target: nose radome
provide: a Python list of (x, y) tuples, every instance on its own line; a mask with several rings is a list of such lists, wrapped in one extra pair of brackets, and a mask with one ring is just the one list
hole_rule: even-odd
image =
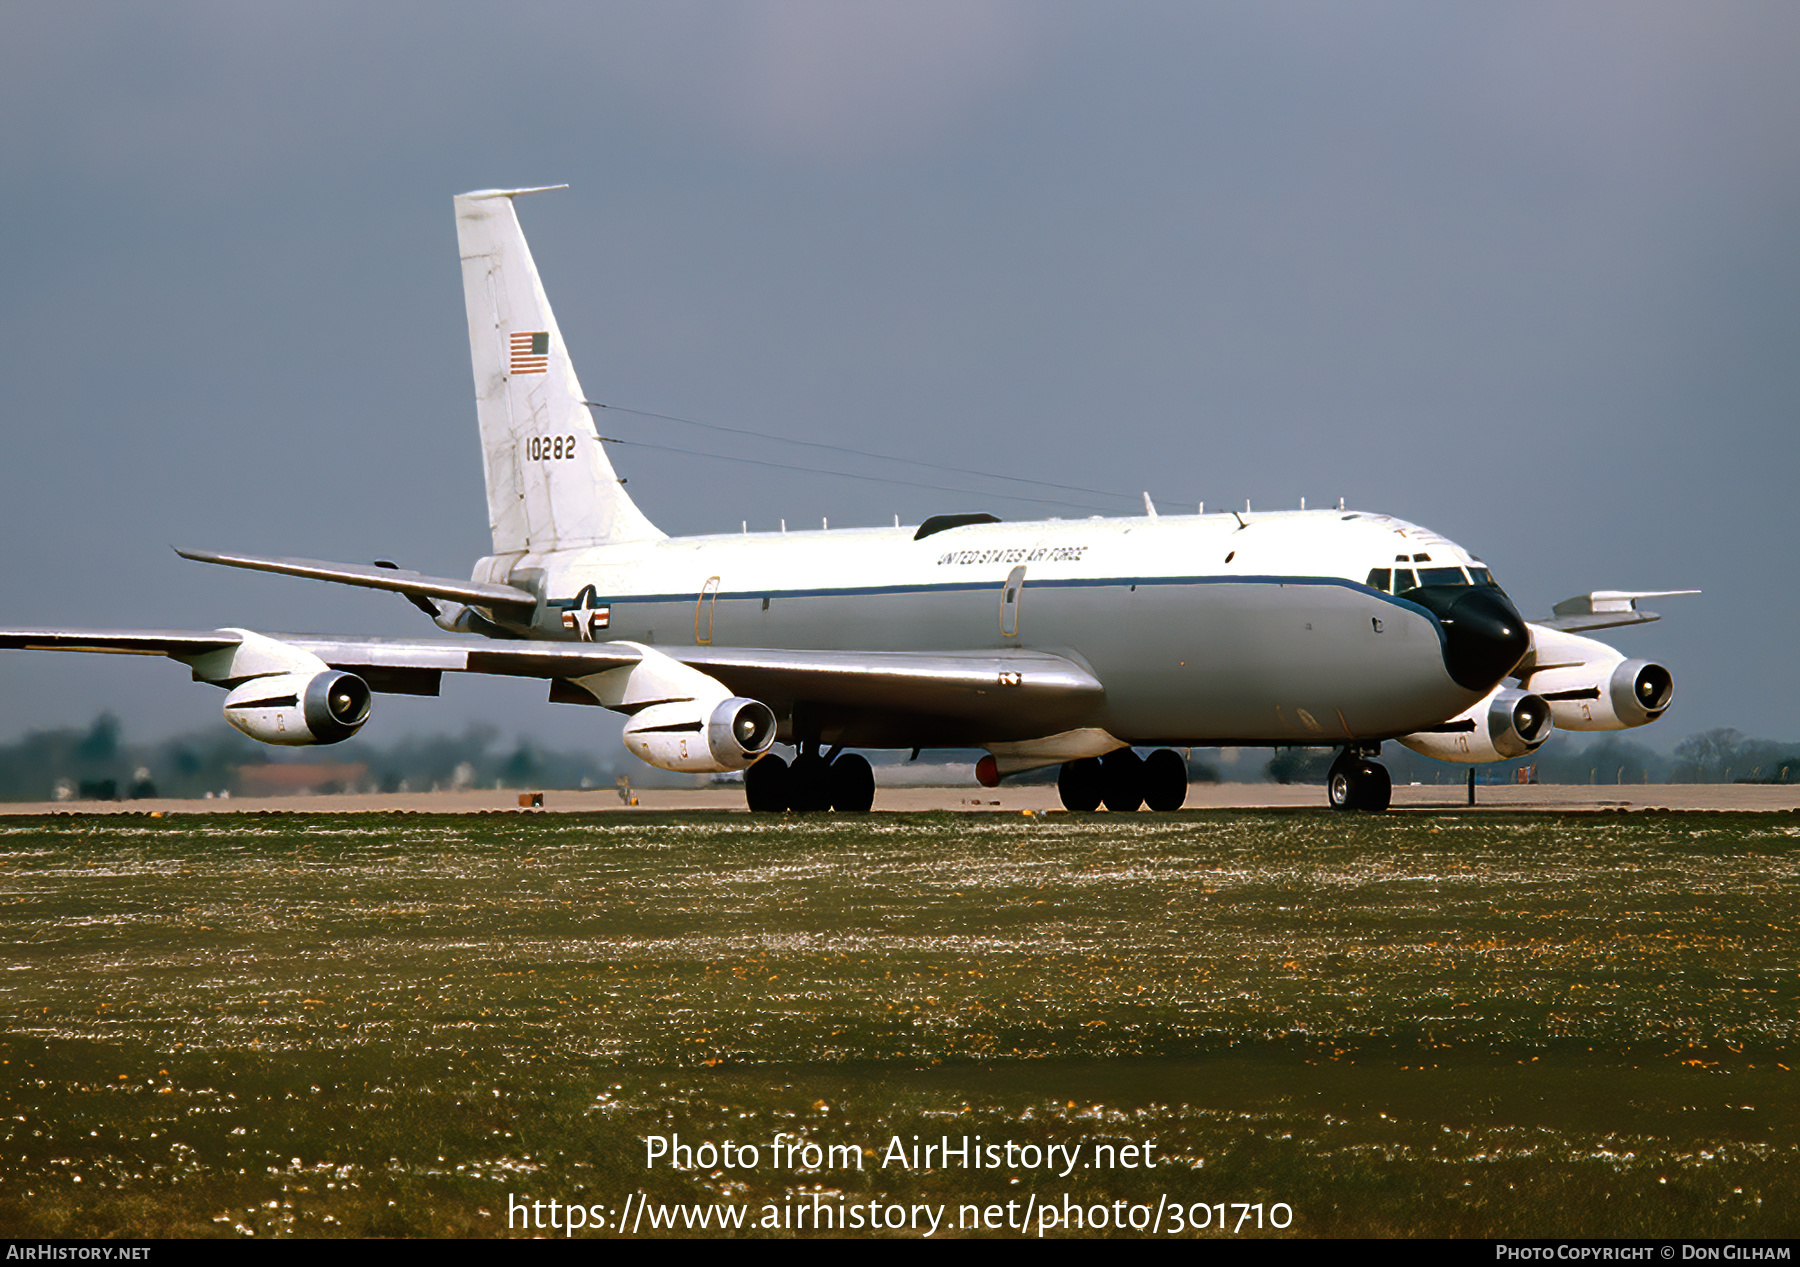
[(1471, 690), (1486, 692), (1501, 681), (1522, 659), (1531, 643), (1524, 619), (1503, 592), (1491, 587), (1425, 587), (1408, 592), (1405, 597), (1425, 607), (1436, 617), (1444, 632), (1443, 658), (1452, 680)]

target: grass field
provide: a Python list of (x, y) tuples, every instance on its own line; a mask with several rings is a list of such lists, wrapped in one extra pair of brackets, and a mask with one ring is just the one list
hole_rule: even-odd
[[(1422, 815), (1348, 818), (1320, 811), (1114, 817), (905, 815), (757, 822), (743, 816), (350, 815), (12, 819), (0, 824), (0, 937), (4, 938), (0, 1227), (10, 1236), (508, 1235), (509, 1202), (559, 1200), (615, 1222), (631, 1200), (748, 1207), (885, 1203), (1037, 1207), (1214, 1208), (1235, 1236), (1257, 1231), (1231, 1204), (1292, 1210), (1287, 1235), (1792, 1236), (1800, 1219), (1800, 940), (1796, 894), (1800, 817), (1789, 814)], [(1081, 1148), (1076, 1168), (881, 1166), (893, 1137)], [(756, 1166), (646, 1167), (649, 1136), (759, 1145)], [(810, 1171), (771, 1153), (776, 1138), (853, 1146), (862, 1166)], [(1095, 1147), (1151, 1144), (1156, 1168), (1118, 1164), (1092, 1170)]]

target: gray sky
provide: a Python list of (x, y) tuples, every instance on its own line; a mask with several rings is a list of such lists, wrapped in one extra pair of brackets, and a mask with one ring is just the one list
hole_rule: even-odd
[[(1347, 501), (1430, 525), (1486, 557), (1529, 616), (1587, 588), (1704, 588), (1614, 643), (1676, 671), (1677, 705), (1638, 738), (1664, 746), (1707, 726), (1800, 736), (1791, 591), (1800, 322), (1800, 7), (1744, 4), (1088, 5), (914, 1), (904, 4), (9, 5), (0, 9), (0, 152), (9, 261), (0, 296), (7, 590), (0, 622), (432, 634), (403, 599), (183, 563), (168, 544), (368, 560), (459, 576), (488, 547), (450, 196), (468, 188), (570, 182), (571, 190), (522, 202), (521, 215), (585, 387), (594, 397), (653, 411), (1126, 494), (1120, 513), (1148, 486), (1165, 507)], [(612, 451), (649, 516), (673, 534), (817, 521), (848, 525), (982, 507), (1013, 519), (1076, 511), (1006, 499), (994, 484), (866, 463), (854, 469), (978, 490), (978, 495), (855, 482), (641, 449)], [(163, 661), (0, 653), (1, 738), (115, 709), (137, 739), (222, 724), (219, 695)], [(383, 698), (368, 733), (379, 740), (486, 719), (559, 745), (616, 742), (605, 714), (547, 705), (531, 683), (454, 681), (438, 702)], [(607, 413), (607, 433), (800, 465), (838, 465), (823, 455)]]

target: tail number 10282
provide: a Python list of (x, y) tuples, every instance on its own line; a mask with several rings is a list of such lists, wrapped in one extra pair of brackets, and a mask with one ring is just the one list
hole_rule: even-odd
[(527, 459), (532, 461), (572, 459), (576, 452), (576, 438), (573, 434), (564, 436), (529, 436), (524, 442)]

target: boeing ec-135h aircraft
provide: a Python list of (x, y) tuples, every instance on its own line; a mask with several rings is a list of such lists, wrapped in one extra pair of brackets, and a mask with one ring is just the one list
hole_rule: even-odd
[[(639, 511), (609, 463), (515, 214), (516, 190), (487, 190), (454, 198), (493, 548), (464, 581), (375, 566), (184, 550), (185, 558), (399, 593), (458, 638), (414, 640), (264, 633), (256, 631), (0, 629), (0, 647), (167, 655), (224, 690), (227, 721), (271, 745), (330, 744), (357, 733), (379, 692), (435, 696), (446, 671), (547, 679), (551, 701), (598, 705), (625, 715), (624, 744), (646, 763), (675, 772), (744, 771), (749, 809), (869, 811), (875, 794), (871, 764), (853, 749), (983, 748), (980, 781), (1057, 764), (1062, 802), (1071, 810), (1178, 809), (1188, 790), (1179, 747), (1335, 746), (1327, 799), (1337, 809), (1385, 810), (1391, 781), (1376, 757), (1387, 740), (1454, 762), (1490, 762), (1532, 753), (1557, 728), (1601, 731), (1649, 724), (1671, 704), (1670, 672), (1580, 635), (1583, 631), (1656, 619), (1635, 604), (1654, 594), (1600, 591), (1558, 604), (1553, 618), (1528, 624), (1479, 558), (1437, 534), (1390, 516), (1343, 509), (1159, 516), (1147, 497), (1144, 517), (1008, 523), (986, 514), (938, 514), (915, 526), (669, 538)], [(777, 742), (796, 750), (791, 764), (770, 750)]]

